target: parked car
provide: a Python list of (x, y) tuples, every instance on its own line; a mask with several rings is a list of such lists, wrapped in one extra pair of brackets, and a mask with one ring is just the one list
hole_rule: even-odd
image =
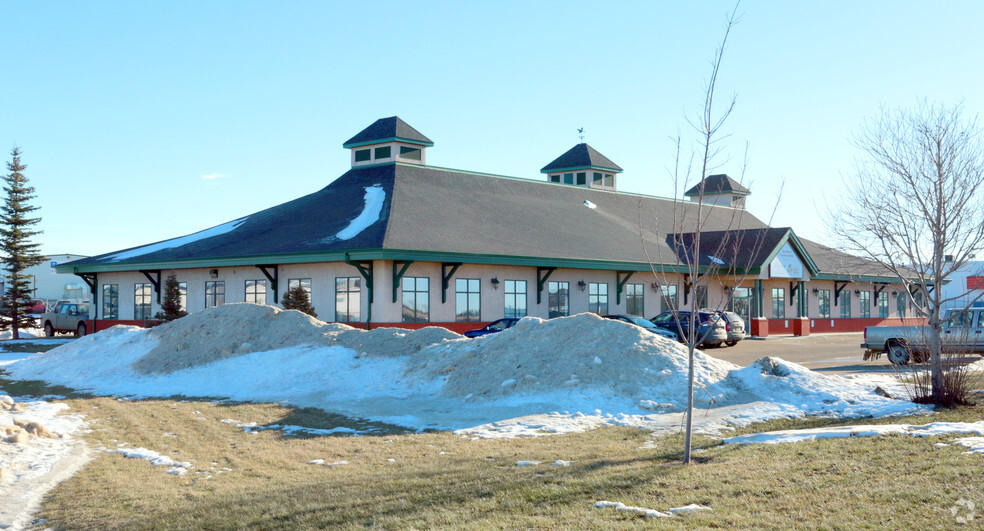
[(717, 311), (716, 313), (724, 320), (727, 337), (725, 344), (728, 346), (733, 346), (746, 337), (745, 322), (737, 313), (729, 311)]
[(85, 304), (63, 303), (58, 306), (56, 311), (45, 313), (42, 318), (44, 331), (46, 337), (52, 337), (57, 333), (73, 333), (80, 337), (84, 336), (88, 333), (89, 305)]
[[(895, 365), (905, 365), (911, 362), (920, 363), (927, 361), (930, 351), (930, 331), (928, 326), (882, 326), (866, 327), (864, 331), (864, 342), (860, 346), (865, 349), (863, 360), (877, 360), (882, 353), (886, 354), (889, 362)], [(941, 338), (947, 351), (953, 353), (984, 354), (984, 309), (974, 307), (966, 311), (948, 310), (941, 332)]]
[[(728, 339), (724, 321), (717, 314), (710, 312), (698, 311), (699, 325), (696, 335), (700, 345), (711, 347), (718, 347)], [(678, 311), (675, 316), (673, 311), (667, 311), (649, 320), (657, 326), (674, 333), (677, 337), (678, 341), (685, 342), (685, 334), (688, 328), (691, 313), (687, 311)]]
[(483, 328), (465, 332), (464, 336), (471, 338), (479, 337), (490, 334), (497, 333), (512, 327), (521, 319), (517, 318), (503, 318), (495, 321)]
[(649, 320), (637, 316), (619, 315), (604, 315), (603, 317), (607, 319), (617, 320), (629, 323), (644, 328), (650, 332), (675, 341), (678, 340), (678, 335), (663, 328), (657, 326)]

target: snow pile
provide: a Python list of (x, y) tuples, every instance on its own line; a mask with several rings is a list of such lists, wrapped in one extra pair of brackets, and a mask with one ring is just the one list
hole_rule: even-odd
[[(295, 312), (248, 304), (229, 304), (194, 314), (150, 330), (119, 326), (6, 366), (15, 379), (38, 379), (96, 393), (132, 396), (212, 396), (236, 400), (283, 402), (416, 429), (458, 430), (461, 434), (483, 437), (533, 436), (584, 430), (606, 425), (634, 426), (658, 432), (679, 431), (687, 392), (687, 351), (681, 345), (629, 324), (585, 314), (546, 321), (527, 317), (505, 332), (469, 340), (439, 327), (411, 331), (394, 329), (358, 330), (342, 325), (329, 325)], [(931, 410), (924, 406), (876, 395), (870, 383), (819, 374), (777, 358), (765, 358), (744, 369), (698, 351), (695, 355), (697, 432), (717, 434), (731, 426), (772, 419), (814, 415), (841, 417), (912, 414)]]

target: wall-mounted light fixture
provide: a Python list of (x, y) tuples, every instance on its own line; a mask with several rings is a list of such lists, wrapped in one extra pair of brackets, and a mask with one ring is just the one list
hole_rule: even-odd
[(818, 288), (814, 288), (813, 287), (812, 292), (816, 294), (817, 293), (819, 293), (819, 289)]
[(585, 281), (581, 280), (577, 283), (577, 284), (581, 291), (583, 291), (586, 289), (586, 285)]
[(651, 287), (654, 292), (658, 292), (660, 290), (660, 286), (657, 282), (653, 282), (652, 284), (651, 282)]
[(862, 292), (858, 289), (855, 289), (854, 292), (855, 294), (859, 294)]
[(893, 290), (891, 293), (892, 296), (897, 296), (898, 294), (898, 292)]
[(218, 276), (218, 270), (216, 269), (211, 269), (209, 272), (210, 277), (213, 278), (217, 278)]
[(492, 284), (493, 289), (497, 289), (499, 285), (500, 281), (496, 278), (498, 277), (494, 277), (490, 280), (491, 286)]

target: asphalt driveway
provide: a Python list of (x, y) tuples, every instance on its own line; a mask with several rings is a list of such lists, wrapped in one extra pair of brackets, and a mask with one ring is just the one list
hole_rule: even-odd
[(778, 357), (804, 366), (813, 370), (838, 374), (852, 374), (864, 372), (893, 372), (892, 367), (883, 355), (878, 361), (863, 361), (864, 350), (859, 346), (863, 341), (863, 333), (838, 333), (836, 334), (816, 334), (808, 336), (773, 336), (763, 339), (752, 338), (739, 342), (736, 346), (707, 349), (704, 351), (712, 356), (743, 366), (747, 365), (762, 357)]

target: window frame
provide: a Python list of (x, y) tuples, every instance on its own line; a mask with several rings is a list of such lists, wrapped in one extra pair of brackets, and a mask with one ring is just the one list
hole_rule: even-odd
[(153, 305), (153, 287), (151, 283), (134, 283), (134, 300), (133, 313), (135, 321), (145, 321), (150, 319)]
[(785, 294), (786, 288), (771, 288), (771, 299), (772, 319), (786, 319), (785, 310), (785, 305), (786, 299)]
[(373, 160), (376, 160), (392, 158), (392, 147), (387, 145), (388, 146), (381, 146), (373, 148)]
[(609, 294), (608, 283), (604, 282), (589, 282), (588, 287), (588, 311), (596, 314), (600, 316), (605, 315), (609, 313)]
[(205, 282), (205, 307), (206, 309), (219, 306), (225, 304), (225, 280), (211, 280)]
[[(102, 313), (102, 318), (108, 320), (119, 320), (119, 284), (103, 284), (102, 296), (103, 300)], [(107, 288), (110, 288), (110, 294), (107, 294)], [(107, 307), (111, 310), (107, 316)]]
[[(528, 303), (527, 280), (511, 280), (507, 279), (503, 281), (504, 287), (504, 318), (521, 318), (528, 315)], [(522, 289), (520, 290), (520, 284)]]
[(838, 299), (838, 306), (840, 309), (840, 319), (851, 319), (851, 292), (845, 288)]
[(862, 291), (858, 294), (859, 302), (859, 318), (871, 318), (871, 307), (870, 292), (866, 291)]
[(818, 318), (827, 319), (831, 318), (831, 290), (827, 289), (818, 289), (817, 297), (818, 301)]
[[(626, 314), (645, 318), (645, 285), (640, 283), (630, 283), (625, 285), (626, 307)], [(638, 310), (636, 313), (632, 310)]]
[(481, 322), (481, 280), (476, 278), (455, 278), (455, 322)]
[(354, 151), (354, 162), (367, 162), (371, 160), (372, 150), (368, 148), (364, 149)]
[[(404, 276), (401, 281), (402, 322), (430, 322), (430, 306), (429, 277), (414, 277)], [(412, 304), (408, 307), (407, 302), (409, 298)], [(408, 309), (412, 312), (408, 314)]]
[(334, 281), (335, 299), (335, 322), (351, 323), (356, 322), (361, 322), (361, 295), (362, 277), (358, 276), (352, 276), (350, 277), (335, 277)]
[[(263, 305), (267, 305), (267, 294), (269, 291), (268, 281), (264, 279), (253, 279), (244, 281), (244, 302)], [(261, 294), (258, 287), (262, 286), (262, 292)], [(258, 301), (262, 296), (262, 302)]]
[(552, 318), (570, 316), (570, 283), (567, 281), (548, 281), (548, 319)]

